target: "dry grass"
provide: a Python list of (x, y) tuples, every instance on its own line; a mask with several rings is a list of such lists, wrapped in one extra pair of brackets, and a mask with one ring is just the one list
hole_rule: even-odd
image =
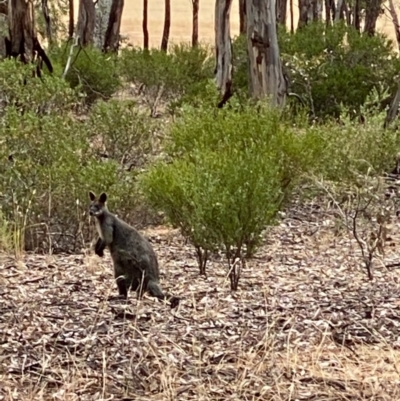
[[(175, 232), (160, 228), (147, 231), (159, 256), (164, 291), (184, 298), (177, 310), (171, 310), (167, 305), (147, 297), (139, 302), (132, 295), (128, 302), (107, 301), (107, 296), (116, 294), (109, 255), (104, 260), (92, 255), (26, 255), (19, 264), (5, 254), (0, 260), (0, 400), (333, 400), (400, 400), (400, 287), (398, 270), (389, 271), (376, 262), (373, 282), (366, 280), (357, 246), (343, 234), (334, 235), (330, 217), (310, 209), (308, 222), (288, 217), (276, 228), (243, 274), (239, 291), (231, 294), (224, 265), (216, 259), (209, 265), (207, 278), (199, 278), (193, 252)], [(387, 244), (386, 260), (396, 261), (395, 248), (400, 240), (393, 236)]]

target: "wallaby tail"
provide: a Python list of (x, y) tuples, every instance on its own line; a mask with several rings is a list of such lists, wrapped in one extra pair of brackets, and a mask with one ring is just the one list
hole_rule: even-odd
[(152, 296), (156, 297), (161, 300), (167, 299), (170, 303), (171, 309), (172, 309), (178, 306), (179, 304), (180, 299), (177, 297), (164, 295), (160, 287), (156, 281), (150, 280), (147, 285), (147, 289)]

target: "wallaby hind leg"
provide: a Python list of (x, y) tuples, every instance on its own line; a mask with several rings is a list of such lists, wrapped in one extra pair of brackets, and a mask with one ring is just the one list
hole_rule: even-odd
[(143, 280), (143, 278), (141, 279), (137, 279), (137, 288), (136, 286), (137, 294), (137, 299), (141, 299), (143, 295), (146, 291), (148, 287), (148, 281), (145, 277)]
[(146, 286), (146, 282), (145, 281), (143, 282), (138, 278), (134, 278), (130, 284), (129, 282), (129, 286), (132, 292), (137, 292), (137, 299), (140, 299), (145, 291)]
[(128, 295), (128, 289), (126, 283), (125, 277), (123, 276), (117, 276), (116, 279), (116, 281), (119, 293), (120, 296), (126, 299)]

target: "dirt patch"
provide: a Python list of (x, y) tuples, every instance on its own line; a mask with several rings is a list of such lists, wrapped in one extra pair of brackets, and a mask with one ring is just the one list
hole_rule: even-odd
[[(309, 219), (288, 218), (271, 231), (262, 248), (243, 273), (239, 291), (231, 293), (223, 261), (213, 260), (208, 267), (208, 277), (199, 277), (193, 252), (178, 232), (162, 227), (146, 230), (159, 257), (162, 274), (161, 283), (164, 291), (182, 298), (180, 306), (172, 311), (168, 305), (147, 297), (138, 302), (133, 294), (127, 302), (107, 301), (107, 296), (117, 294), (109, 254), (103, 260), (91, 254), (46, 256), (26, 255), (19, 264), (4, 255), (0, 261), (0, 400), (209, 400), (400, 400), (400, 271), (389, 271), (377, 262), (374, 270), (375, 276), (372, 282), (367, 280), (356, 243), (343, 234), (334, 236), (330, 217), (309, 211)], [(394, 235), (387, 247), (386, 261), (397, 261), (396, 249), (400, 239)]]

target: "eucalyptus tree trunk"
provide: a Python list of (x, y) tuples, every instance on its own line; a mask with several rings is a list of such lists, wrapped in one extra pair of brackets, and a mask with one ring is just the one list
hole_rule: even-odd
[(68, 31), (68, 35), (69, 39), (72, 39), (74, 35), (74, 0), (69, 0), (69, 12)]
[(199, 0), (192, 0), (192, 4), (193, 8), (192, 13), (192, 46), (194, 47), (198, 45), (198, 32), (199, 24), (198, 20), (199, 10)]
[(282, 25), (284, 25), (286, 24), (287, 12), (287, 0), (276, 0), (276, 18), (278, 23)]
[(165, 11), (164, 26), (162, 39), (161, 46), (161, 50), (165, 51), (166, 52), (168, 48), (169, 36), (170, 32), (171, 18), (171, 0), (165, 0)]
[(290, 30), (293, 35), (294, 32), (294, 7), (293, 0), (289, 0), (290, 16)]
[(79, 6), (77, 28), (77, 35), (79, 38), (79, 43), (84, 46), (94, 43), (94, 36), (96, 21), (96, 15), (95, 6), (92, 0), (80, 0)]
[(20, 56), (22, 62), (27, 63), (34, 60), (34, 39), (35, 31), (33, 13), (33, 4), (25, 0), (8, 0), (8, 14), (9, 36), (10, 45), (9, 48), (8, 55), (14, 57)]
[(361, 19), (360, 12), (361, 14), (360, 5), (360, 0), (355, 0), (354, 12), (353, 19), (353, 25), (357, 31), (358, 30), (360, 33), (361, 25)]
[(314, 21), (320, 21), (322, 18), (322, 13), (323, 5), (322, 0), (299, 0), (299, 18), (298, 27), (300, 28)]
[(41, 1), (42, 11), (43, 17), (45, 22), (46, 34), (49, 44), (51, 44), (53, 40), (52, 33), (52, 21), (48, 5), (48, 0), (43, 0)]
[(335, 6), (334, 21), (337, 22), (343, 19), (343, 12), (342, 7), (343, 9), (343, 4), (344, 0), (338, 0)]
[(228, 100), (232, 93), (232, 47), (230, 33), (230, 11), (232, 0), (216, 0), (215, 11), (215, 37), (216, 59), (216, 83), (223, 99), (219, 106), (222, 107), (224, 103)]
[(1, 2), (0, 4), (0, 60), (8, 55), (7, 54), (6, 43), (6, 39), (8, 35), (9, 29), (8, 30), (7, 11), (7, 6), (5, 3), (3, 8)]
[(334, 0), (325, 0), (325, 18), (326, 26), (330, 26), (332, 21), (334, 20), (335, 10), (335, 5)]
[(106, 38), (106, 34), (109, 23), (110, 14), (113, 0), (98, 0), (94, 3), (95, 5), (95, 16), (94, 37), (94, 41), (95, 46), (99, 49), (104, 49), (104, 46)]
[(124, 0), (113, 0), (112, 2), (111, 9), (109, 15), (109, 19), (106, 33), (105, 34), (104, 44), (103, 51), (110, 51), (117, 52), (119, 47), (120, 39), (120, 29), (121, 23), (124, 4)]
[(313, 0), (311, 1), (312, 9), (312, 20), (315, 21), (321, 21), (322, 19), (323, 1), (324, 0)]
[(395, 32), (397, 42), (399, 50), (400, 50), (400, 25), (399, 21), (393, 0), (389, 0), (389, 10), (392, 20)]
[(283, 107), (285, 103), (287, 91), (287, 83), (283, 74), (276, 31), (275, 0), (247, 0), (247, 31), (248, 51), (250, 63), (250, 92), (253, 98), (260, 98), (269, 97), (272, 105)]
[(142, 27), (144, 40), (143, 45), (143, 46), (146, 51), (149, 47), (149, 41), (148, 22), (148, 0), (143, 0), (143, 14)]
[(245, 35), (247, 31), (246, 22), (246, 0), (239, 0), (239, 33)]
[(384, 124), (384, 128), (387, 128), (390, 124), (390, 123), (394, 121), (398, 112), (400, 101), (400, 81), (399, 79), (398, 88), (394, 97), (392, 101), (389, 109), (388, 109)]
[(0, 13), (7, 16), (7, 19), (3, 25), (8, 26), (8, 37), (5, 37), (3, 45), (3, 52), (5, 50), (6, 57), (20, 58), (21, 62), (28, 63), (38, 60), (39, 62), (36, 71), (37, 75), (40, 76), (42, 62), (44, 62), (50, 72), (54, 71), (52, 65), (44, 50), (41, 46), (38, 40), (34, 23), (34, 10), (33, 3), (28, 0), (8, 0), (7, 7), (0, 7)]
[(381, 0), (368, 0), (367, 3), (365, 13), (365, 21), (364, 32), (368, 34), (369, 36), (373, 36), (375, 33), (377, 19), (378, 19), (381, 8)]

